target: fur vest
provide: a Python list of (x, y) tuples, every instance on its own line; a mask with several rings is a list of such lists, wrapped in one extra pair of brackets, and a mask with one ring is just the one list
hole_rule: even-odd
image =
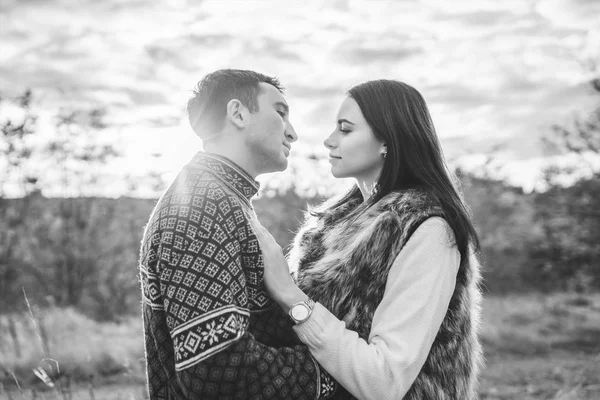
[[(299, 287), (312, 299), (319, 302), (341, 320), (345, 321), (347, 329), (356, 331), (360, 337), (368, 341), (372, 321), (375, 311), (383, 297), (388, 274), (393, 262), (418, 226), (427, 219), (434, 216), (444, 216), (441, 208), (435, 199), (416, 189), (400, 192), (393, 192), (359, 215), (344, 219), (362, 200), (357, 198), (353, 199), (322, 217), (309, 216), (296, 237), (289, 261)], [(477, 398), (476, 390), (477, 378), (482, 360), (482, 353), (478, 335), (481, 294), (479, 288), (479, 267), (475, 256), (461, 259), (455, 288), (448, 310), (425, 363), (404, 400), (472, 400)], [(340, 387), (335, 397), (341, 399), (354, 398)]]

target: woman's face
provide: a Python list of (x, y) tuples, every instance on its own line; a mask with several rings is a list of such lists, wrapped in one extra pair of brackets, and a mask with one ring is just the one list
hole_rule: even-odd
[(383, 166), (385, 148), (383, 143), (377, 140), (362, 113), (356, 101), (352, 97), (347, 97), (342, 103), (338, 112), (336, 128), (324, 142), (325, 147), (329, 150), (329, 159), (333, 176), (337, 178), (346, 178), (351, 177), (361, 181), (374, 183), (378, 178)]

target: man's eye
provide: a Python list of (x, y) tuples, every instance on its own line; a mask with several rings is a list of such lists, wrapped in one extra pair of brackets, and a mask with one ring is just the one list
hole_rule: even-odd
[(282, 118), (285, 118), (286, 114), (286, 112), (281, 110), (279, 110), (277, 111)]

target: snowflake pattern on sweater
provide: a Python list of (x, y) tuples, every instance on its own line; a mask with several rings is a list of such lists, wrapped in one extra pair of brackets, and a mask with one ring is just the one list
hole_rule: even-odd
[(289, 319), (264, 291), (262, 256), (258, 242), (247, 221), (247, 215), (255, 214), (250, 201), (260, 187), (245, 171), (224, 157), (201, 152), (185, 167), (155, 207), (145, 231), (140, 254), (140, 276), (143, 299), (143, 311), (148, 384), (151, 399), (324, 399), (332, 396), (338, 385), (314, 359), (292, 330)]

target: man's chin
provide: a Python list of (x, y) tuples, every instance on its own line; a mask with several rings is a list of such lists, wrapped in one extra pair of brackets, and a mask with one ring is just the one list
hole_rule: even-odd
[(287, 158), (285, 158), (279, 162), (278, 165), (277, 169), (273, 172), (280, 172), (286, 170), (288, 166), (288, 162)]
[(285, 158), (281, 159), (283, 160), (278, 160), (267, 167), (265, 168), (263, 173), (267, 174), (270, 173), (280, 172), (286, 170), (288, 166), (288, 160)]

